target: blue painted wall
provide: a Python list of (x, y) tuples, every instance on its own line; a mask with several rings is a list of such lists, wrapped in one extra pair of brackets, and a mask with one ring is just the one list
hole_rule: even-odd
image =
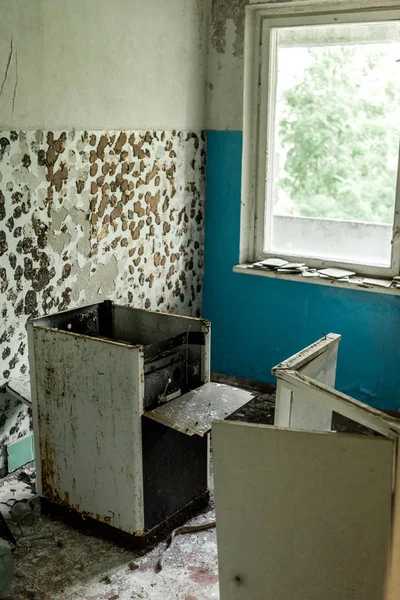
[(214, 372), (274, 383), (270, 371), (273, 366), (326, 333), (332, 332), (341, 334), (336, 388), (374, 406), (391, 409), (400, 409), (400, 297), (345, 289), (238, 274), (232, 272), (232, 266), (238, 263), (239, 245), (242, 133), (238, 131), (209, 131), (207, 140), (206, 219), (205, 246), (205, 275), (203, 297), (203, 316), (212, 321), (212, 368)]

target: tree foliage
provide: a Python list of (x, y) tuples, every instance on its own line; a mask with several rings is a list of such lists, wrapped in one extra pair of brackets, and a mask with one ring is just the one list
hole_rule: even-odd
[(291, 199), (290, 214), (383, 223), (392, 223), (396, 184), (399, 135), (400, 82), (395, 78), (381, 77), (387, 58), (379, 51), (369, 49), (367, 58), (363, 46), (333, 46), (322, 48), (312, 48), (308, 50), (311, 60), (300, 81), (285, 91), (282, 96), (279, 126), (280, 145), (283, 149), (284, 163), (277, 186)]

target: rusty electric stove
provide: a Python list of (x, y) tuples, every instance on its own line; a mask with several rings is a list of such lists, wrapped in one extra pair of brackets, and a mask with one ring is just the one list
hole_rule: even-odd
[(253, 394), (239, 389), (210, 382), (210, 323), (203, 320), (131, 308), (107, 301), (100, 303), (29, 321), (28, 328), (38, 485), (44, 511), (61, 515), (75, 525), (87, 526), (139, 550), (148, 548), (207, 505), (209, 498), (209, 434), (213, 420), (224, 419), (252, 398)]

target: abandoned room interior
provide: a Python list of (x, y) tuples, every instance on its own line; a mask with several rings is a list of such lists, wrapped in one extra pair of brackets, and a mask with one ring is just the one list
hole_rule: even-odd
[(0, 0), (0, 600), (400, 600), (400, 168), (400, 0), (34, 0)]

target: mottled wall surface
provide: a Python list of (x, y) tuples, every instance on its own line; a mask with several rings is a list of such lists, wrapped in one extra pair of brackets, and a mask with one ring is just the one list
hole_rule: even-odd
[(0, 378), (6, 379), (27, 371), (26, 319), (32, 317), (107, 298), (135, 306), (200, 316), (203, 261), (203, 213), (205, 150), (204, 136), (201, 132), (157, 131), (73, 131), (63, 132), (41, 131), (1, 131), (0, 137)]
[(249, 0), (213, 0), (211, 7), (211, 42), (214, 49), (219, 53), (226, 53), (227, 35), (228, 20), (232, 21), (235, 29), (235, 34), (233, 42), (233, 54), (239, 57), (243, 55), (244, 37), (244, 21), (245, 7), (249, 4)]

